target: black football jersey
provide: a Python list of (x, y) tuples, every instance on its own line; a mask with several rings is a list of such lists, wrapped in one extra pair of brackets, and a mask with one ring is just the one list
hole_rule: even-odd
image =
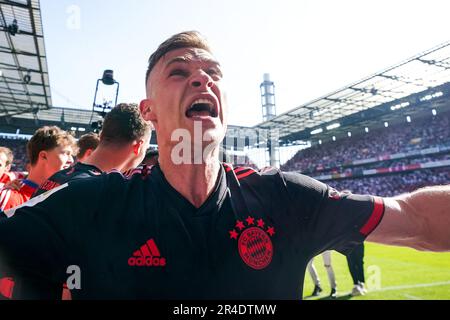
[(248, 168), (234, 168), (224, 164), (213, 192), (200, 208), (196, 208), (169, 184), (159, 166), (143, 169), (128, 177), (117, 172), (71, 182), (33, 199), (27, 204), (9, 213), (12, 218), (0, 220), (0, 256), (3, 274), (24, 270), (53, 283), (64, 283), (68, 277), (68, 267), (75, 266), (81, 270), (81, 289), (72, 290), (73, 299), (301, 299), (306, 266), (310, 259), (325, 250), (332, 249), (347, 253), (377, 227), (384, 213), (384, 205), (381, 198), (339, 192), (309, 177), (294, 173), (282, 173), (275, 169), (268, 169), (258, 172)]
[(57, 172), (40, 185), (33, 195), (33, 197), (41, 194), (46, 192), (67, 182), (78, 179), (82, 179), (94, 176), (101, 175), (102, 171), (95, 166), (78, 162), (72, 166), (66, 169)]

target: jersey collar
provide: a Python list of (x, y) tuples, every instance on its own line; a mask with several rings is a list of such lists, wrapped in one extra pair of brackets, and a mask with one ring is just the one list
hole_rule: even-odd
[(195, 216), (209, 215), (220, 210), (226, 197), (227, 191), (227, 185), (225, 171), (223, 167), (221, 166), (217, 183), (214, 190), (200, 208), (197, 208), (193, 205), (176, 190), (172, 187), (166, 179), (158, 164), (151, 170), (159, 183), (162, 191), (168, 196), (170, 202), (182, 211)]
[(73, 166), (78, 168), (83, 167), (88, 168), (88, 170), (93, 170), (91, 171), (102, 173), (102, 170), (101, 170), (97, 167), (93, 165), (89, 164), (86, 164), (81, 162), (78, 162)]
[(25, 185), (33, 189), (37, 189), (39, 186), (39, 185), (32, 181), (27, 179), (23, 179), (22, 182)]

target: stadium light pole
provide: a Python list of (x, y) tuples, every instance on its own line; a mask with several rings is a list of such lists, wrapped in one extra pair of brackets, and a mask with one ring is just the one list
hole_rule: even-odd
[(117, 105), (117, 101), (120, 84), (114, 79), (113, 74), (113, 70), (105, 70), (103, 74), (102, 78), (97, 80), (96, 88), (94, 98), (93, 106), (95, 109), (96, 105), (96, 99), (98, 91), (98, 89), (100, 81), (105, 85), (112, 85), (117, 84), (117, 87), (115, 97), (115, 102), (114, 106)]
[[(99, 83), (102, 82), (105, 86), (117, 85), (115, 96), (115, 101), (114, 106), (118, 105), (117, 104), (118, 95), (120, 86), (119, 82), (114, 79), (114, 71), (109, 69), (104, 70), (102, 78), (98, 79), (96, 85), (95, 93), (94, 97), (92, 113), (91, 114), (91, 118), (89, 122), (91, 123), (91, 127), (94, 128), (94, 131), (100, 131), (102, 123), (92, 123), (92, 119), (94, 112), (98, 112), (104, 118), (106, 114), (106, 110), (108, 107), (108, 103), (105, 102), (103, 106), (96, 104), (97, 95), (98, 93)], [(103, 111), (97, 111), (96, 108), (101, 108)]]

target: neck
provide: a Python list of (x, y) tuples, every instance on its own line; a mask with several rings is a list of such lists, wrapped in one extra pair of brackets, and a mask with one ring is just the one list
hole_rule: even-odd
[(171, 158), (171, 148), (159, 149), (159, 161), (160, 167), (166, 179), (172, 187), (176, 190), (192, 204), (197, 208), (198, 208), (204, 203), (215, 188), (220, 170), (220, 163), (218, 159), (218, 149), (211, 152), (211, 155), (205, 158), (201, 164), (174, 164)]
[(36, 166), (30, 168), (30, 172), (27, 178), (27, 180), (29, 180), (37, 184), (38, 185), (40, 185), (46, 181), (49, 177), (45, 172), (46, 171)]
[(129, 152), (127, 148), (114, 148), (99, 146), (95, 150), (83, 163), (88, 165), (92, 165), (98, 168), (103, 172), (108, 172), (114, 169), (119, 171), (123, 171), (127, 169), (126, 166), (129, 161)]

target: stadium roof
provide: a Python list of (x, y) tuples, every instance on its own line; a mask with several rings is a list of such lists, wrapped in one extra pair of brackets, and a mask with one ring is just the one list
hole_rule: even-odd
[(33, 134), (36, 129), (45, 125), (56, 125), (62, 128), (62, 129), (76, 131), (77, 135), (95, 130), (91, 125), (103, 120), (103, 117), (98, 113), (83, 109), (76, 109), (53, 107), (45, 110), (36, 110), (33, 112), (21, 114), (9, 117), (0, 117), (0, 131), (4, 133), (15, 133), (19, 128), (21, 133), (26, 134)]
[(408, 97), (414, 94), (438, 87), (450, 81), (450, 41), (420, 54), (404, 62), (389, 68), (339, 90), (293, 109), (258, 125), (254, 128), (271, 129), (277, 129), (281, 140), (288, 137), (297, 138), (311, 138), (311, 131), (316, 130), (325, 132), (327, 126), (332, 124), (338, 120), (379, 106), (392, 104), (391, 108), (403, 108), (406, 104), (402, 105), (401, 99)]
[(90, 127), (92, 122), (98, 121), (104, 119), (97, 113), (93, 112), (89, 110), (54, 107), (47, 110), (40, 110), (34, 113), (28, 113), (15, 116), (12, 118), (29, 119), (33, 119), (38, 121), (49, 122), (58, 122), (63, 123), (76, 124)]
[(0, 117), (16, 115), (38, 109), (47, 109), (52, 105), (43, 32), (39, 0), (0, 0)]

